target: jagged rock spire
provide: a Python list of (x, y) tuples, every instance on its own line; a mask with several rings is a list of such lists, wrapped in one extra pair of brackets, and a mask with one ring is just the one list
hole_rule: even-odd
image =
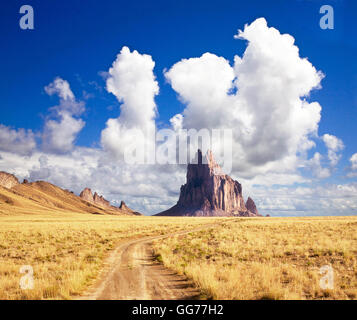
[(179, 215), (202, 216), (230, 216), (239, 215), (250, 216), (257, 215), (247, 210), (242, 194), (242, 188), (241, 184), (222, 172), (222, 170), (215, 160), (212, 151), (209, 150), (203, 158), (200, 148), (197, 152), (194, 163), (188, 163), (186, 179), (186, 184), (181, 186), (179, 199), (176, 205), (170, 209), (159, 214), (160, 215)]
[(259, 213), (256, 206), (254, 201), (253, 201), (251, 197), (248, 197), (246, 204), (246, 208), (251, 212), (257, 215), (259, 215)]

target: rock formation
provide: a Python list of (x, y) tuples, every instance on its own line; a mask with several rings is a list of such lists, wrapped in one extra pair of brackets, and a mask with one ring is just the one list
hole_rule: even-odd
[(13, 175), (6, 172), (0, 171), (0, 186), (10, 189), (15, 186), (19, 184), (19, 180)]
[(119, 208), (120, 209), (126, 212), (132, 213), (134, 215), (142, 215), (142, 214), (129, 208), (124, 201), (121, 201)]
[(85, 188), (80, 194), (80, 198), (81, 198), (86, 201), (93, 203), (94, 201), (93, 195), (91, 189), (87, 188)]
[(247, 208), (242, 195), (242, 187), (240, 183), (234, 180), (229, 176), (223, 173), (219, 165), (215, 162), (212, 152), (208, 151), (204, 160), (202, 157), (202, 152), (198, 149), (197, 158), (197, 164), (188, 164), (186, 178), (187, 180), (185, 185), (181, 186), (179, 199), (176, 205), (169, 209), (156, 215), (167, 216), (260, 216), (252, 199), (247, 203), (250, 208)]
[(101, 196), (100, 196), (95, 192), (93, 197), (94, 203), (100, 205), (104, 207), (109, 207), (111, 206), (109, 201), (103, 198), (105, 197)]
[(246, 202), (246, 206), (247, 210), (257, 215), (259, 215), (259, 213), (255, 204), (253, 200), (249, 197), (248, 198)]
[(97, 214), (124, 215), (141, 215), (141, 213), (132, 210), (126, 206), (124, 202), (121, 204), (122, 209), (117, 207), (111, 206), (109, 202), (95, 192), (94, 196), (89, 188), (83, 190), (80, 197), (76, 195), (71, 191), (64, 189), (45, 181), (40, 181), (30, 182), (24, 179), (22, 184), (14, 175), (0, 171), (0, 214), (19, 213), (24, 213), (28, 214), (32, 212), (42, 212), (46, 213), (53, 212), (71, 212)]
[(116, 210), (130, 214), (136, 215), (140, 215), (142, 214), (131, 209), (126, 205), (124, 201), (121, 201), (121, 203), (119, 207), (112, 206), (109, 201), (104, 198), (104, 197), (97, 194), (97, 191), (93, 194), (90, 188), (85, 188), (80, 194), (80, 198), (97, 206), (103, 207), (103, 208), (107, 209)]
[(107, 208), (111, 207), (110, 202), (104, 198), (104, 197), (97, 194), (97, 192), (95, 192), (93, 196), (92, 192), (90, 188), (86, 188), (80, 193), (80, 197), (84, 200), (97, 205)]
[(125, 210), (129, 209), (125, 203), (124, 201), (121, 201), (119, 208)]

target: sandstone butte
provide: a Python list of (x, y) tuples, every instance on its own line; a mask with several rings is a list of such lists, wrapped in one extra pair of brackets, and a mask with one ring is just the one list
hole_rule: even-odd
[(254, 201), (249, 197), (245, 203), (242, 193), (242, 186), (239, 182), (234, 180), (229, 176), (223, 173), (221, 168), (216, 162), (210, 149), (203, 160), (201, 150), (197, 151), (197, 161), (190, 163), (187, 167), (186, 184), (181, 186), (179, 199), (176, 205), (165, 211), (158, 213), (159, 216), (241, 216), (252, 217), (261, 216), (258, 211)]

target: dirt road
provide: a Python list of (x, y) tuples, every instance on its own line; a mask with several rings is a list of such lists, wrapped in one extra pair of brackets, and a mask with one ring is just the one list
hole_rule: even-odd
[[(165, 238), (174, 234), (161, 236), (147, 237), (140, 239), (132, 240), (122, 244), (113, 251), (107, 260), (97, 283), (87, 294), (81, 297), (81, 299), (98, 300), (133, 300), (140, 299), (167, 300), (194, 299), (199, 297), (199, 292), (186, 277), (179, 275), (168, 269), (154, 259), (153, 251), (151, 244), (153, 240)], [(177, 235), (188, 233), (194, 231), (202, 230), (203, 228), (175, 233)]]

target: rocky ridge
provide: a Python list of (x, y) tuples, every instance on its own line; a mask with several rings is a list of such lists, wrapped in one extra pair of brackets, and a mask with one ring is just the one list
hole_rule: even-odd
[(130, 215), (142, 215), (131, 209), (122, 201), (120, 207), (113, 207), (108, 200), (95, 192), (93, 195), (90, 189), (86, 188), (81, 192), (80, 196), (75, 195), (73, 192), (59, 187), (48, 182), (42, 181), (29, 182), (25, 178), (21, 184), (15, 175), (6, 172), (0, 171), (0, 214), (5, 214), (17, 212), (37, 212), (45, 210), (45, 212), (60, 211), (99, 214)]
[(140, 213), (136, 212), (128, 207), (125, 203), (126, 202), (122, 201), (121, 202), (119, 207), (112, 206), (109, 201), (105, 199), (102, 195), (100, 195), (96, 192), (95, 191), (93, 195), (91, 188), (86, 188), (80, 193), (79, 197), (86, 201), (101, 207), (113, 210), (118, 210), (123, 211), (137, 215), (140, 215)]
[(80, 194), (79, 196), (84, 200), (97, 205), (108, 208), (116, 208), (112, 206), (111, 206), (109, 201), (104, 198), (104, 197), (97, 194), (97, 192), (96, 192), (93, 194), (90, 188), (85, 188)]

